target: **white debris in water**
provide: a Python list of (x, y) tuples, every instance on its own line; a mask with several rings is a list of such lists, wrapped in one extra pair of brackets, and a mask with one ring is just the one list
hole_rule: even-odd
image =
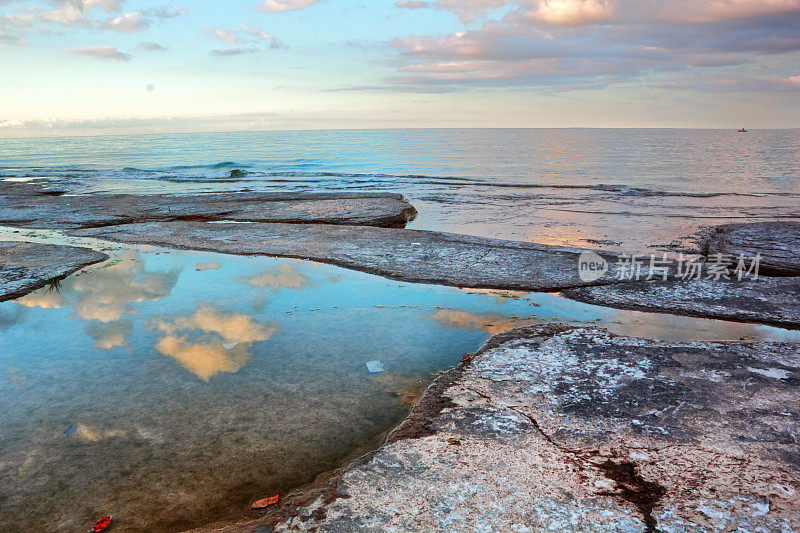
[(385, 371), (385, 366), (381, 361), (377, 360), (367, 361), (366, 366), (368, 373), (379, 373)]

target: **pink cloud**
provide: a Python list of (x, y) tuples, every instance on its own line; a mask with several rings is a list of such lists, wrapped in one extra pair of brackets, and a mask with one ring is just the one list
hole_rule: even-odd
[(612, 0), (541, 0), (536, 6), (526, 13), (525, 17), (531, 21), (560, 26), (565, 26), (600, 23), (611, 20), (615, 13), (616, 3)]
[(438, 0), (434, 6), (454, 13), (465, 22), (472, 22), (487, 15), (492, 9), (506, 7), (510, 9), (509, 18), (524, 19), (531, 23), (558, 26), (573, 26), (611, 22), (639, 23), (644, 22), (697, 23), (787, 14), (800, 12), (800, 0), (512, 0)]
[(480, 39), (472, 38), (467, 32), (459, 32), (449, 36), (441, 37), (414, 36), (403, 39), (392, 41), (391, 45), (408, 55), (447, 57), (481, 57), (487, 53), (486, 44)]
[(223, 42), (228, 43), (234, 43), (239, 42), (240, 39), (235, 30), (231, 30), (227, 29), (209, 27), (204, 29), (204, 33), (209, 36), (213, 37)]
[(506, 0), (437, 0), (436, 7), (455, 13), (461, 20), (468, 23), (472, 22), (486, 14), (490, 10), (509, 5), (517, 4), (517, 2), (510, 2)]
[(84, 56), (104, 60), (109, 60), (128, 61), (130, 56), (120, 51), (115, 46), (97, 46), (95, 47), (79, 48), (67, 50), (64, 52), (71, 54)]

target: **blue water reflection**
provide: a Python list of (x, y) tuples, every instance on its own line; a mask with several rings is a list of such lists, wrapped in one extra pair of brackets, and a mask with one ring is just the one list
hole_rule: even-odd
[[(402, 418), (435, 372), (456, 363), (492, 334), (521, 324), (555, 320), (598, 323), (614, 330), (673, 338), (736, 338), (750, 334), (761, 338), (798, 340), (798, 334), (774, 328), (611, 310), (573, 302), (548, 294), (517, 294), (402, 283), (326, 265), (292, 260), (157, 250), (115, 249), (110, 260), (22, 298), (0, 304), (0, 522), (11, 528), (73, 529), (91, 517), (114, 514), (119, 530), (178, 530), (228, 516), (241, 516), (250, 500), (305, 483), (365, 447), (373, 446)], [(387, 371), (369, 375), (364, 363), (380, 359)]]

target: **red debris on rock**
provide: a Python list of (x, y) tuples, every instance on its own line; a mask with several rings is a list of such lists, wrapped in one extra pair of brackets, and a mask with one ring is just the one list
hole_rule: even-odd
[(277, 503), (279, 499), (279, 493), (274, 496), (258, 500), (252, 504), (251, 509), (262, 509), (268, 507)]
[(92, 533), (98, 533), (103, 531), (107, 529), (111, 525), (112, 517), (101, 517), (93, 527)]

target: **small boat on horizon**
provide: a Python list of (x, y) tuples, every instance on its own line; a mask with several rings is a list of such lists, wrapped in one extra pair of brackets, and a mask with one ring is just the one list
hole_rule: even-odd
[(748, 130), (744, 128), (738, 130), (737, 131), (741, 133), (742, 132), (748, 132)]

